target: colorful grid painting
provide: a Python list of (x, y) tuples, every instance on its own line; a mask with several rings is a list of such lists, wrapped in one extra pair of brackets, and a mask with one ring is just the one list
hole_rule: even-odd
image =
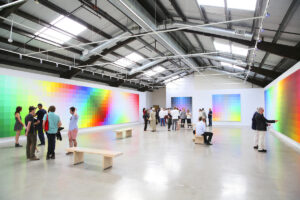
[(179, 108), (181, 111), (184, 107), (186, 111), (188, 109), (189, 109), (191, 113), (192, 111), (192, 97), (171, 97), (171, 106), (172, 108), (175, 107)]
[(14, 136), (13, 128), (15, 122), (14, 113), (17, 106), (22, 106), (23, 110), (21, 113), (22, 120), (24, 121), (25, 117), (28, 113), (28, 107), (31, 105), (37, 106), (38, 103), (42, 103), (46, 109), (51, 105), (56, 105), (56, 112), (60, 117), (64, 127), (68, 127), (70, 118), (69, 107), (73, 106), (77, 108), (77, 111), (80, 117), (78, 124), (79, 128), (83, 128), (132, 122), (139, 121), (139, 95), (130, 93), (113, 91), (111, 90), (94, 88), (39, 80), (24, 78), (2, 75), (0, 75), (0, 137)]
[(213, 121), (241, 121), (241, 99), (240, 94), (218, 94), (212, 96), (213, 114)]
[(279, 121), (273, 125), (274, 129), (279, 132), (284, 134), (294, 140), (300, 143), (300, 70), (298, 70), (292, 74), (279, 82), (275, 85), (265, 90), (265, 114), (267, 119), (275, 119)]

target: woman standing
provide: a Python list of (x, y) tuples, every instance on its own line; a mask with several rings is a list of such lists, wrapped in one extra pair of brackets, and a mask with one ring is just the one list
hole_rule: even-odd
[(152, 129), (152, 132), (155, 132), (156, 130), (156, 124), (157, 120), (156, 119), (156, 115), (155, 108), (152, 108), (152, 112), (150, 114), (150, 125)]
[(24, 123), (23, 125), (21, 117), (20, 114), (21, 110), (22, 112), (22, 108), (23, 107), (19, 106), (16, 108), (15, 115), (15, 119), (16, 121), (14, 127), (14, 131), (16, 132), (15, 141), (15, 147), (21, 147), (23, 146), (19, 144), (19, 139), (20, 133), (22, 130), (24, 126)]
[(169, 132), (172, 124), (172, 117), (170, 109), (169, 108), (167, 117), (168, 123), (168, 130)]
[(185, 108), (183, 108), (180, 114), (181, 123), (181, 127), (184, 128), (185, 124), (185, 119), (187, 118), (185, 110)]
[[(76, 112), (76, 108), (71, 106), (70, 111), (71, 116), (70, 121), (68, 134), (69, 140), (69, 147), (77, 147), (77, 139), (76, 141), (78, 130), (78, 124), (77, 126), (79, 116), (78, 116)], [(67, 152), (67, 155), (71, 153), (72, 152)]]

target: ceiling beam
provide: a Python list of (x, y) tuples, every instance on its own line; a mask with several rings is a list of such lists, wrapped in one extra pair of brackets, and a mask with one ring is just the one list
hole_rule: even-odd
[[(262, 41), (257, 45), (257, 49), (264, 51), (280, 56), (289, 58), (297, 60), (300, 60), (300, 48), (286, 45), (278, 44)], [(181, 31), (191, 33), (212, 37), (219, 38), (229, 40), (236, 43), (252, 47), (256, 44), (254, 40), (250, 41), (231, 37), (218, 35), (210, 33), (206, 33), (204, 32), (186, 29), (185, 29)]]
[[(280, 33), (286, 29), (286, 27), (293, 16), (294, 14), (297, 10), (300, 4), (300, 1), (298, 0), (293, 0), (288, 9), (283, 19), (280, 24), (278, 29), (273, 38), (272, 43), (272, 44), (276, 44), (279, 39), (281, 35), (282, 34)], [(287, 52), (282, 49), (282, 51), (279, 50), (282, 53), (287, 53), (289, 56), (289, 53), (294, 53), (295, 57), (291, 59), (300, 60), (300, 50), (296, 51), (297, 52), (289, 51)], [(264, 64), (268, 57), (268, 55), (273, 52), (267, 51), (262, 60), (259, 67), (261, 68)], [(291, 58), (291, 57), (284, 56), (284, 57)], [(269, 50), (271, 48), (273, 48), (269, 46)], [(278, 51), (278, 49), (274, 49), (272, 50), (276, 50)], [(256, 74), (254, 74), (254, 76), (255, 78)]]
[[(229, 9), (228, 8), (227, 4), (227, 0), (224, 0), (224, 5), (225, 5), (224, 9), (225, 13), (225, 17), (226, 21), (231, 21), (231, 14)], [(232, 29), (232, 23), (227, 23), (227, 29)]]
[[(4, 17), (5, 18), (9, 16), (9, 15), (13, 13), (17, 10), (18, 10), (18, 8), (22, 6), (26, 1), (22, 2), (13, 6), (5, 8), (0, 11), (0, 16)], [(0, 23), (3, 23), (4, 19), (0, 19)]]

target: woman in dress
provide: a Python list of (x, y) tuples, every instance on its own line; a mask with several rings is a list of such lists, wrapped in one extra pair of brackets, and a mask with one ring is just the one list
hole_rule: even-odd
[(24, 126), (24, 125), (21, 118), (20, 113), (22, 111), (22, 107), (20, 106), (19, 105), (16, 109), (15, 114), (15, 120), (14, 131), (16, 132), (15, 141), (15, 147), (21, 147), (23, 146), (19, 144), (20, 131), (21, 132)]

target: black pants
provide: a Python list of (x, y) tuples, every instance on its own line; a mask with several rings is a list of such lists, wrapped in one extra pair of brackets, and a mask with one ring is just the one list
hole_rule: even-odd
[(210, 116), (209, 121), (209, 126), (212, 126), (212, 118)]
[(184, 128), (185, 124), (185, 119), (181, 119), (181, 127)]
[(187, 125), (188, 127), (192, 126), (191, 123), (191, 119), (187, 119)]
[(54, 155), (55, 153), (55, 148), (56, 138), (56, 134), (51, 134), (45, 133), (47, 134), (48, 142), (48, 149), (47, 156)]
[(45, 144), (45, 140), (42, 124), (44, 122), (39, 122), (41, 123), (37, 126), (39, 141), (40, 139), (41, 144)]
[(170, 130), (172, 123), (171, 119), (169, 123), (168, 121), (168, 130)]
[(204, 143), (210, 143), (212, 139), (213, 133), (209, 132), (205, 132), (201, 135), (204, 137)]
[(144, 118), (144, 131), (146, 131), (147, 130), (148, 120), (145, 120)]
[(37, 136), (36, 132), (29, 132), (27, 136), (26, 154), (27, 158), (27, 159), (35, 157), (35, 153), (36, 147)]

